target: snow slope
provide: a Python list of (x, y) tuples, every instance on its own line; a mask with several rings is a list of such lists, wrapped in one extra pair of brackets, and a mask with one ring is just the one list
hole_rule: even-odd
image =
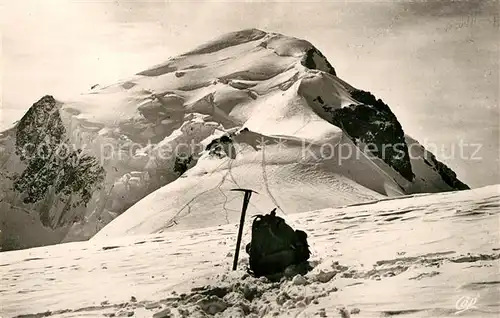
[(249, 260), (242, 247), (249, 241), (250, 217), (246, 222), (238, 270), (230, 272), (237, 233), (236, 224), (159, 234), (130, 236), (113, 239), (71, 243), (2, 253), (0, 268), (2, 280), (0, 317), (11, 317), (39, 313), (38, 317), (102, 317), (111, 315), (141, 317), (209, 317), (208, 311), (218, 317), (390, 317), (498, 317), (500, 293), (498, 276), (500, 263), (500, 184), (473, 190), (426, 195), (417, 195), (388, 199), (342, 208), (318, 210), (288, 216), (285, 220), (295, 228), (306, 231), (313, 254), (310, 261), (315, 268), (304, 277), (294, 277), (276, 284), (246, 276), (244, 269)]
[[(226, 191), (235, 186), (249, 187), (260, 192), (253, 202), (258, 209), (268, 211), (275, 206), (290, 213), (333, 207), (404, 194), (468, 189), (451, 171), (437, 161), (427, 161), (425, 149), (410, 149), (407, 136), (389, 107), (369, 93), (357, 89), (340, 79), (327, 59), (310, 42), (277, 34), (251, 29), (228, 34), (113, 85), (99, 86), (70, 100), (60, 101), (48, 95), (35, 103), (17, 125), (0, 136), (2, 250), (88, 239), (112, 221), (97, 237), (148, 233), (234, 223), (240, 206), (236, 194)], [(371, 144), (401, 150), (389, 152), (387, 156), (366, 147)]]

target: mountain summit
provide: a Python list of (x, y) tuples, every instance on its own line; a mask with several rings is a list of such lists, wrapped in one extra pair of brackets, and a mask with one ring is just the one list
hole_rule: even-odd
[(235, 223), (239, 216), (241, 197), (228, 189), (238, 187), (252, 188), (260, 193), (251, 199), (250, 213), (259, 214), (275, 207), (284, 214), (341, 206), (408, 194), (468, 189), (449, 168), (405, 133), (390, 107), (370, 93), (353, 87), (342, 80), (322, 53), (309, 42), (280, 34), (251, 29), (230, 33), (110, 86), (95, 86), (88, 92), (65, 102), (48, 95), (36, 102), (13, 128), (0, 134), (2, 250), (87, 239), (97, 233), (94, 239), (129, 234), (140, 234)]

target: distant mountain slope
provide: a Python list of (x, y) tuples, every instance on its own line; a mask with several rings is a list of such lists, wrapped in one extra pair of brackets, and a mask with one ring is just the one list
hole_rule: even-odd
[(338, 206), (390, 196), (422, 192), (436, 192), (467, 188), (449, 169), (408, 137), (388, 106), (369, 93), (355, 88), (340, 79), (324, 55), (309, 42), (279, 34), (250, 29), (231, 33), (110, 86), (99, 86), (71, 100), (59, 101), (48, 95), (36, 103), (13, 129), (2, 133), (0, 158), (2, 199), (0, 209), (2, 217), (3, 250), (89, 238), (126, 210), (102, 235), (117, 235), (222, 224), (235, 221), (240, 200), (226, 190), (232, 187), (243, 186), (261, 190), (255, 203), (264, 212), (277, 205), (287, 213)]

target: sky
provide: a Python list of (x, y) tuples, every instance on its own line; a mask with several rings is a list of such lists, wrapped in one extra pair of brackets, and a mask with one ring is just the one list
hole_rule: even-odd
[(2, 53), (0, 130), (19, 119), (33, 103), (46, 94), (62, 99), (87, 91), (94, 84), (106, 84), (131, 75), (225, 33), (247, 28), (256, 28), (306, 39), (316, 46), (334, 66), (339, 77), (358, 88), (370, 91), (389, 105), (398, 118), (406, 132), (426, 146), (455, 171), (461, 180), (473, 187), (500, 183), (499, 61), (499, 2), (483, 0), (459, 1), (301, 1), (262, 2), (208, 1), (132, 1), (16, 0), (2, 3)]

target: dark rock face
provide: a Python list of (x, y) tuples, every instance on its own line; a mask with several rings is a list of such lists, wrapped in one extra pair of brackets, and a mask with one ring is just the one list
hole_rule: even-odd
[(228, 158), (235, 159), (236, 157), (236, 151), (233, 144), (233, 140), (227, 135), (224, 135), (219, 138), (213, 140), (207, 145), (205, 150), (208, 151), (211, 156), (215, 156), (219, 158), (230, 157)]
[(455, 190), (466, 190), (470, 189), (470, 187), (458, 179), (455, 172), (443, 163), (437, 160), (435, 156), (431, 152), (426, 151), (426, 155), (429, 160), (434, 164), (434, 169), (438, 172), (445, 183)]
[[(409, 181), (413, 181), (415, 176), (412, 170), (408, 147), (403, 129), (397, 118), (387, 105), (380, 99), (376, 99), (374, 95), (369, 92), (358, 90), (351, 92), (351, 97), (363, 104), (332, 110), (326, 105), (323, 106), (325, 110), (332, 114), (332, 123), (344, 130), (353, 140), (354, 144), (364, 143), (369, 151), (380, 158)], [(444, 182), (450, 186), (453, 190), (466, 190), (470, 188), (458, 179), (455, 172), (444, 164), (438, 161), (432, 153), (425, 151), (426, 155), (425, 162), (435, 170), (440, 175)], [(318, 101), (323, 104), (321, 98), (317, 97)]]
[(328, 69), (328, 73), (332, 75), (336, 76), (336, 73), (334, 67), (330, 64), (326, 58), (320, 51), (315, 48), (310, 48), (306, 53), (301, 62), (304, 66), (310, 69), (318, 69), (318, 67), (315, 62), (314, 59), (315, 56), (318, 56), (323, 60), (325, 64)]
[(174, 171), (178, 173), (179, 175), (180, 176), (189, 169), (189, 165), (190, 165), (194, 157), (191, 155), (188, 156), (184, 154), (179, 156), (178, 155), (175, 159), (174, 166)]
[[(33, 157), (37, 151), (36, 147), (42, 143), (59, 145), (63, 140), (65, 131), (59, 114), (55, 99), (51, 96), (46, 95), (30, 108), (17, 125), (16, 138), (16, 153), (24, 162), (29, 157)], [(45, 155), (48, 150), (44, 147), (41, 154)]]
[(23, 203), (28, 204), (43, 203), (57, 195), (61, 201), (66, 201), (66, 205), (56, 221), (50, 215), (51, 206), (39, 209), (42, 225), (56, 228), (63, 225), (65, 213), (81, 205), (86, 206), (90, 200), (94, 192), (100, 188), (105, 176), (105, 171), (96, 158), (83, 154), (80, 149), (74, 149), (68, 141), (65, 128), (60, 117), (56, 100), (51, 96), (45, 96), (34, 104), (20, 121), (16, 128), (16, 137), (15, 152), (26, 167), (21, 174), (13, 176), (13, 190), (22, 196)]
[(362, 103), (361, 105), (351, 105), (348, 107), (332, 110), (325, 107), (326, 110), (332, 114), (332, 123), (344, 130), (353, 140), (355, 144), (361, 142), (367, 145), (367, 149), (394, 169), (410, 182), (414, 179), (409, 154), (408, 147), (405, 140), (404, 132), (399, 122), (388, 106), (379, 99), (377, 100), (371, 93), (359, 90), (350, 93), (352, 97)]
[[(413, 180), (407, 178), (411, 172), (411, 167), (408, 154), (407, 145), (404, 139), (404, 133), (401, 125), (394, 114), (393, 114), (388, 105), (384, 103), (381, 99), (376, 99), (374, 95), (368, 92), (360, 90), (355, 90), (357, 91), (351, 92), (351, 96), (364, 104), (372, 105), (376, 108), (389, 114), (387, 118), (392, 119), (395, 126), (395, 136), (398, 143), (404, 143), (404, 147), (406, 155), (400, 163), (396, 160), (392, 163), (396, 164), (393, 166), (390, 162), (386, 162), (393, 167), (399, 167), (396, 170), (400, 172), (403, 176), (409, 180)], [(455, 172), (451, 170), (448, 166), (437, 160), (435, 156), (427, 151), (425, 152), (430, 155), (427, 157), (434, 163), (436, 171), (439, 173), (444, 182), (450, 186), (454, 190), (466, 190), (471, 188), (458, 179)], [(403, 170), (405, 174), (401, 173)], [(408, 158), (407, 162), (405, 158)]]

